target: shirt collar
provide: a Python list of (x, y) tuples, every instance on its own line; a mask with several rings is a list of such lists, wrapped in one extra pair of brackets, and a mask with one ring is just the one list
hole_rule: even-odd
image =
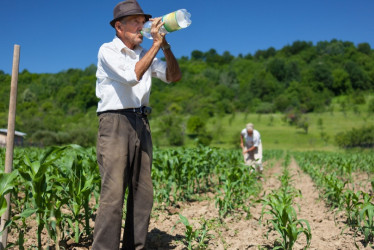
[(113, 42), (115, 46), (118, 50), (119, 51), (124, 52), (131, 55), (135, 53), (135, 54), (139, 55), (143, 50), (143, 48), (139, 45), (138, 45), (133, 49), (135, 50), (129, 49), (116, 35), (113, 40)]

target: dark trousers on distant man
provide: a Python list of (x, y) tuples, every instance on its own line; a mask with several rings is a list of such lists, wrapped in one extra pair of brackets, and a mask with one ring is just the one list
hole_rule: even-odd
[(99, 114), (99, 127), (97, 145), (97, 158), (99, 166), (101, 178), (101, 189), (98, 213), (95, 222), (93, 250), (115, 250), (119, 249), (121, 233), (123, 206), (126, 187), (128, 190), (127, 204), (125, 226), (123, 237), (122, 249), (144, 249), (147, 235), (151, 211), (153, 204), (153, 187), (151, 177), (152, 153), (152, 142), (150, 129), (147, 116), (131, 112), (117, 113), (108, 113)]

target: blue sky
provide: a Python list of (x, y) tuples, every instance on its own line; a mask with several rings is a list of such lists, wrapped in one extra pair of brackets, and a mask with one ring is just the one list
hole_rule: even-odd
[[(157, 1), (149, 0), (138, 0), (144, 11), (155, 16), (160, 16), (182, 8), (187, 9), (191, 14), (192, 25), (186, 29), (169, 34), (167, 38), (176, 57), (189, 56), (193, 50), (199, 50), (205, 52), (212, 48), (220, 54), (227, 51), (236, 56), (240, 53), (244, 55), (272, 47), (279, 49), (297, 40), (310, 41), (315, 44), (319, 41), (328, 41), (335, 39), (352, 42), (356, 45), (367, 41), (374, 49), (374, 0), (264, 0), (260, 1), (244, 0), (161, 0)], [(0, 69), (6, 73), (11, 73), (14, 44), (19, 44), (21, 48), (20, 59), (20, 71), (26, 69), (33, 73), (55, 73), (72, 68), (84, 69), (91, 64), (96, 64), (98, 50), (101, 44), (112, 40), (114, 36), (114, 30), (109, 24), (113, 14), (113, 7), (120, 1), (108, 0), (0, 0)], [(143, 47), (149, 48), (151, 43), (144, 38)]]

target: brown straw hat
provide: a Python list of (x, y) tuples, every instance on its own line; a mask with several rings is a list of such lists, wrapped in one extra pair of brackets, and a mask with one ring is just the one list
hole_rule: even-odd
[(114, 25), (116, 21), (126, 16), (137, 15), (144, 15), (146, 19), (147, 20), (152, 17), (151, 15), (147, 14), (145, 14), (136, 0), (127, 0), (117, 4), (114, 8), (113, 13), (113, 19), (110, 23), (110, 24), (114, 29)]

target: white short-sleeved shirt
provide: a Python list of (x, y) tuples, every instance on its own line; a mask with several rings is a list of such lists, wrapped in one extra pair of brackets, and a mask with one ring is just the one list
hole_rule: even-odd
[(244, 145), (248, 148), (249, 148), (253, 146), (258, 147), (261, 143), (261, 138), (260, 133), (256, 130), (254, 128), (253, 133), (253, 135), (252, 136), (248, 135), (247, 130), (248, 129), (243, 129), (241, 132), (242, 137), (243, 135)]
[(104, 43), (100, 48), (98, 54), (98, 59), (96, 77), (97, 77), (96, 86), (96, 95), (100, 100), (98, 104), (97, 112), (109, 110), (115, 110), (129, 108), (134, 108), (149, 105), (149, 100), (151, 88), (151, 82), (153, 76), (163, 81), (168, 83), (166, 76), (166, 62), (160, 60), (155, 58), (151, 65), (140, 80), (138, 82), (135, 72), (135, 64), (148, 52), (140, 46), (136, 46), (134, 50), (129, 49), (116, 35), (112, 42)]

